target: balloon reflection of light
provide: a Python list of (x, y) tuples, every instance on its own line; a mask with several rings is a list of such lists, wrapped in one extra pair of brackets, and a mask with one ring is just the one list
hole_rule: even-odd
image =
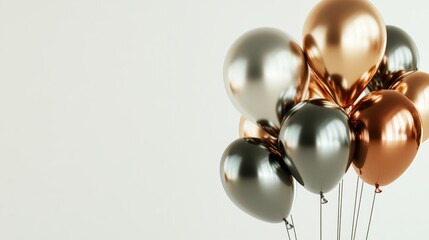
[(363, 14), (346, 23), (348, 27), (344, 29), (344, 34), (342, 40), (343, 47), (346, 49), (357, 50), (356, 46), (359, 46), (359, 49), (368, 49), (368, 52), (372, 48), (371, 43), (377, 42), (373, 40), (378, 38), (381, 34), (376, 21), (373, 16), (367, 14)]
[(264, 65), (263, 74), (264, 79), (269, 79), (272, 87), (277, 87), (276, 83), (282, 85), (285, 78), (290, 79), (296, 77), (291, 75), (292, 71), (299, 63), (294, 58), (289, 51), (283, 51), (272, 52), (266, 55), (265, 59), (262, 61), (267, 63)]
[(244, 58), (239, 58), (234, 61), (231, 65), (229, 69), (227, 74), (229, 79), (233, 79), (235, 80), (230, 82), (230, 88), (233, 93), (235, 93), (237, 88), (238, 89), (240, 88), (247, 83), (245, 83), (246, 79), (247, 65), (248, 65), (247, 60)]
[[(300, 125), (296, 124), (297, 125), (292, 125), (288, 127), (285, 131), (284, 136), (299, 136), (302, 129), (302, 128)], [(290, 137), (286, 143), (289, 149), (290, 148), (297, 148), (299, 145), (299, 138), (297, 137)]]
[(392, 53), (389, 57), (389, 68), (392, 70), (397, 70), (408, 69), (406, 68), (409, 67), (404, 65), (406, 64), (413, 61), (413, 54), (409, 48), (404, 46), (402, 46), (392, 51)]
[(224, 169), (223, 171), (225, 174), (225, 178), (226, 182), (231, 181), (237, 181), (239, 178), (240, 167), (242, 164), (242, 157), (238, 155), (234, 155), (236, 156), (232, 156), (228, 159), (226, 161), (230, 162), (223, 165), (223, 166), (228, 169)]
[(428, 110), (429, 106), (429, 86), (422, 91), (422, 94), (420, 94), (414, 103), (416, 105), (417, 109), (421, 109)]
[(399, 144), (407, 140), (407, 134), (411, 128), (412, 128), (411, 123), (413, 123), (413, 117), (409, 111), (405, 110), (402, 110), (398, 112), (385, 124), (386, 131), (383, 131), (382, 140), (382, 141), (386, 141), (393, 142)]
[(319, 154), (331, 154), (337, 152), (344, 144), (343, 140), (348, 138), (347, 134), (348, 130), (345, 127), (344, 123), (337, 119), (336, 119), (328, 123), (327, 123), (325, 127), (319, 131), (316, 137), (316, 144), (318, 148), (322, 150)]

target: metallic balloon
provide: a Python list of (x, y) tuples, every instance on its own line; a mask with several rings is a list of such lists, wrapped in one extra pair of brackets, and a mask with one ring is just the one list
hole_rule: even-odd
[(344, 111), (337, 105), (323, 99), (313, 99), (315, 100), (305, 101), (293, 108), (288, 116), (285, 120), (280, 131), (279, 138), (281, 151), (284, 155), (284, 159), (292, 174), (306, 189), (316, 194), (329, 192), (336, 186), (348, 169), (351, 163), (351, 159), (354, 145), (354, 137), (348, 117)]
[(342, 107), (348, 107), (352, 105), (368, 84), (375, 73), (384, 54), (386, 43), (386, 29), (382, 18), (370, 1), (354, 0), (345, 1), (343, 0), (330, 0), (328, 1), (320, 1), (312, 10), (306, 20), (303, 32), (304, 51), (308, 59), (309, 64), (318, 76), (325, 91), (334, 97), (335, 102)]
[(386, 89), (395, 84), (399, 77), (400, 77), (405, 73), (418, 70), (419, 64), (419, 55), (417, 47), (412, 38), (403, 30), (397, 27), (386, 25), (387, 35), (387, 41), (385, 54), (378, 70), (368, 87), (372, 91)]
[(378, 186), (386, 185), (397, 179), (406, 170), (413, 160), (419, 147), (421, 140), (421, 121), (418, 112), (413, 103), (402, 94), (393, 90), (382, 90), (373, 92), (363, 98), (354, 108), (351, 114), (351, 118), (356, 136), (356, 148), (353, 160), (354, 167), (362, 180), (371, 185)]
[(258, 126), (252, 122), (246, 119), (242, 116), (240, 119), (239, 126), (239, 136), (243, 138), (259, 138), (265, 140), (269, 145), (269, 150), (274, 153), (279, 154), (280, 154), (278, 150), (277, 143), (277, 137), (278, 133), (274, 136), (268, 133)]
[(230, 199), (241, 209), (250, 215), (261, 220), (269, 222), (282, 222), (283, 218), (287, 218), (291, 211), (293, 204), (295, 193), (294, 180), (284, 165), (280, 156), (270, 153), (265, 147), (263, 142), (259, 139), (253, 138), (247, 138), (245, 139), (239, 139), (230, 144), (223, 154), (220, 169), (220, 173), (223, 186)]
[(229, 50), (224, 63), (224, 79), (225, 85), (228, 95), (235, 106), (246, 119), (250, 120), (271, 133), (270, 128), (279, 128), (284, 115), (290, 108), (303, 99), (308, 85), (308, 67), (303, 53), (300, 47), (286, 34), (279, 30), (268, 28), (261, 28), (249, 32), (240, 37), (232, 46)]
[(423, 130), (423, 141), (429, 139), (429, 74), (420, 71), (416, 71), (406, 75), (402, 76), (392, 88), (402, 93), (409, 99), (413, 102), (419, 113), (421, 117)]

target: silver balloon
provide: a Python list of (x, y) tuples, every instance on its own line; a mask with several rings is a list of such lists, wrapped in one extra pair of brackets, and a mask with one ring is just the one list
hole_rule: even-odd
[(261, 220), (269, 222), (280, 222), (290, 214), (293, 204), (295, 193), (294, 183), (293, 179), (282, 162), (282, 158), (269, 152), (266, 148), (264, 143), (261, 139), (251, 138), (239, 139), (230, 144), (223, 154), (220, 169), (220, 173), (223, 186), (230, 199), (241, 209), (250, 215)]
[(245, 118), (257, 124), (269, 133), (273, 133), (272, 127), (278, 131), (284, 114), (296, 104), (306, 97), (309, 79), (309, 72), (302, 49), (288, 35), (281, 31), (269, 28), (261, 28), (249, 32), (240, 37), (232, 46), (229, 50), (224, 63), (224, 81), (227, 92), (232, 102)]
[(290, 113), (283, 123), (279, 136), (280, 147), (285, 161), (294, 177), (308, 190), (317, 194), (323, 194), (333, 189), (339, 182), (348, 169), (351, 163), (354, 146), (354, 139), (349, 120), (345, 112), (338, 106), (324, 99), (315, 99), (302, 102), (292, 109)]
[(387, 34), (387, 41), (385, 53), (383, 60), (376, 74), (371, 82), (368, 86), (369, 90), (373, 91), (377, 90), (386, 89), (395, 84), (399, 77), (408, 72), (418, 70), (419, 64), (419, 55), (417, 47), (412, 38), (403, 30), (395, 26), (388, 25), (386, 26)]

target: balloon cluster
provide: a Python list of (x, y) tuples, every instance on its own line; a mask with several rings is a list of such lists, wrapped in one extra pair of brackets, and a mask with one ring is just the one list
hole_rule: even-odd
[(236, 40), (227, 53), (224, 66), (224, 82), (229, 98), (242, 115), (239, 126), (240, 138), (229, 145), (222, 157), (220, 169), (223, 187), (232, 201), (245, 212), (259, 219), (270, 222), (281, 222), (287, 218), (292, 209), (295, 192), (295, 180), (309, 191), (321, 196), (336, 187), (351, 165), (362, 180), (376, 188), (389, 184), (401, 176), (413, 161), (422, 141), (429, 138), (429, 132), (423, 132), (423, 128), (429, 128), (429, 74), (418, 71), (418, 52), (415, 44), (408, 34), (399, 28), (385, 25), (382, 18), (370, 1), (358, 0), (322, 0), (311, 11), (305, 22), (303, 30), (303, 49), (289, 35), (277, 29), (261, 28), (246, 33)]

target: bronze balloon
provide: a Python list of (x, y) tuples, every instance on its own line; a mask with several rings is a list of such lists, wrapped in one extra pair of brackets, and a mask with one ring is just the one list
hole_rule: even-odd
[(308, 59), (309, 64), (318, 76), (325, 91), (333, 96), (336, 103), (343, 107), (348, 107), (352, 105), (368, 84), (375, 73), (384, 54), (386, 43), (386, 29), (382, 18), (370, 1), (354, 0), (347, 1), (341, 0), (331, 0), (327, 1), (320, 1), (313, 9), (307, 18), (304, 26), (303, 33), (304, 51)]
[(356, 105), (351, 113), (356, 139), (356, 148), (353, 161), (354, 166), (361, 179), (370, 185), (379, 186), (387, 185), (395, 180), (402, 175), (413, 161), (421, 142), (421, 120), (417, 110), (412, 102), (402, 94), (393, 90), (381, 90), (367, 95)]
[(394, 89), (402, 93), (415, 104), (416, 107), (421, 116), (423, 129), (423, 142), (429, 138), (429, 74), (420, 71), (416, 71), (409, 74), (405, 75), (398, 79), (397, 84), (392, 87)]

